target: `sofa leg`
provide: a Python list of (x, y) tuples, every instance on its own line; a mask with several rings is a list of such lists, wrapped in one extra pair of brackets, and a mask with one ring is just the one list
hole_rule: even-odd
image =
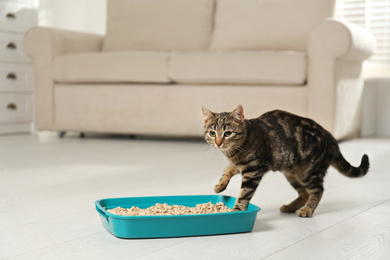
[(61, 139), (62, 138), (65, 136), (66, 132), (67, 131), (58, 131), (58, 135)]
[(85, 133), (84, 132), (80, 132), (80, 136), (78, 137), (82, 138), (85, 138)]

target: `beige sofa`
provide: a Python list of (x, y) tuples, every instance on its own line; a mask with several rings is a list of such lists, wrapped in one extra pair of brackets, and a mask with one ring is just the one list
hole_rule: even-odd
[(201, 105), (216, 111), (230, 111), (240, 104), (244, 106), (247, 118), (256, 117), (269, 110), (281, 109), (315, 119), (340, 139), (356, 135), (360, 121), (360, 106), (362, 95), (362, 83), (361, 74), (362, 62), (372, 54), (375, 44), (373, 36), (362, 28), (333, 19), (334, 0), (141, 0), (108, 0), (107, 13), (107, 34), (103, 36), (46, 28), (34, 28), (27, 32), (24, 41), (25, 52), (34, 60), (36, 126), (37, 130), (44, 130), (185, 136), (201, 136), (203, 124), (201, 114)]

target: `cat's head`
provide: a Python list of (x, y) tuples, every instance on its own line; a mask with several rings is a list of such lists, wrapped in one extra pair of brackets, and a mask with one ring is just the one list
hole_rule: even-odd
[(245, 136), (245, 126), (244, 111), (242, 106), (240, 104), (233, 112), (229, 112), (215, 113), (204, 107), (202, 107), (202, 111), (205, 124), (204, 127), (205, 136), (205, 140), (212, 146), (219, 149), (224, 150), (233, 149), (241, 144)]

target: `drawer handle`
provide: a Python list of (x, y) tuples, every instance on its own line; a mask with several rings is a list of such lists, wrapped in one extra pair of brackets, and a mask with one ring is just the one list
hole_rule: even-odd
[(7, 105), (7, 109), (10, 110), (17, 110), (17, 108), (16, 104), (12, 103), (10, 103)]
[(16, 80), (17, 79), (17, 75), (11, 72), (12, 73), (8, 73), (7, 75), (7, 79), (12, 80)]
[(8, 43), (6, 47), (9, 49), (14, 50), (18, 49), (17, 48), (16, 44), (11, 42), (12, 43)]
[(16, 19), (16, 15), (13, 13), (7, 13), (6, 16), (6, 18), (11, 19)]

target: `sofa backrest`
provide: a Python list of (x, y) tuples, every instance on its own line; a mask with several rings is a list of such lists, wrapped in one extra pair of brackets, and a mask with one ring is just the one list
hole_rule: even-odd
[(182, 50), (186, 51), (217, 50), (285, 50), (306, 51), (310, 31), (317, 22), (326, 17), (333, 17), (335, 0), (108, 0), (107, 13), (107, 33), (103, 46), (103, 51), (155, 50), (160, 51)]
[(215, 0), (108, 0), (107, 7), (107, 33), (103, 45), (103, 51), (149, 50), (163, 50), (167, 51), (174, 50), (207, 50), (210, 43)]
[(333, 17), (334, 13), (335, 0), (217, 0), (217, 8), (215, 20), (215, 26), (211, 46), (211, 50), (283, 50), (306, 51), (310, 32), (317, 22), (326, 17)]

